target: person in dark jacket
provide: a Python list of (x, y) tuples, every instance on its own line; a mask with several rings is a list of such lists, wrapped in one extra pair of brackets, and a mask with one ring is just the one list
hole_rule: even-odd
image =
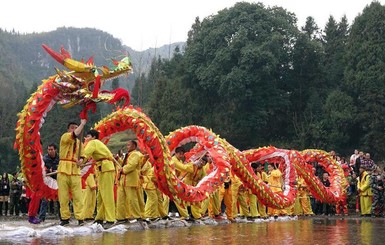
[(22, 184), (21, 180), (18, 179), (18, 173), (13, 174), (13, 178), (10, 184), (10, 205), (9, 214), (12, 215), (17, 215), (18, 217), (20, 210), (20, 202), (22, 191)]
[[(8, 213), (8, 204), (10, 192), (10, 183), (8, 173), (4, 173), (0, 181), (0, 216), (4, 214), (5, 215), (9, 214)], [(3, 206), (5, 211), (3, 214)]]
[[(47, 148), (47, 154), (43, 155), (43, 159), (45, 166), (46, 173), (49, 173), (56, 172), (59, 162), (59, 156), (57, 152), (57, 146), (53, 143), (51, 143)], [(49, 209), (51, 214), (55, 214), (55, 202), (58, 210), (59, 203), (52, 200), (47, 200), (46, 198), (42, 198), (41, 200), (39, 214), (39, 220), (44, 221), (45, 221), (47, 210)], [(55, 174), (50, 176), (53, 178), (56, 179), (56, 175)]]

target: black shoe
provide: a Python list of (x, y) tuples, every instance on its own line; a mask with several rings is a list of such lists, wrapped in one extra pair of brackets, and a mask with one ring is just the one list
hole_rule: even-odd
[(94, 224), (98, 224), (103, 225), (103, 221), (101, 220), (96, 220), (92, 223)]
[(150, 222), (152, 221), (148, 218), (144, 219), (139, 219), (139, 221), (146, 222), (148, 224), (152, 223)]
[(69, 225), (69, 220), (61, 220), (60, 224), (58, 225), (62, 226), (66, 226)]
[(162, 216), (162, 220), (172, 220), (172, 218), (168, 216), (164, 216), (163, 218)]
[(190, 222), (194, 222), (195, 220), (195, 219), (191, 217), (187, 217), (185, 220), (185, 221)]
[(156, 222), (160, 220), (160, 218), (153, 218), (149, 220), (152, 222)]
[(78, 226), (82, 226), (86, 224), (85, 223), (83, 220), (78, 220)]
[(128, 219), (124, 219), (120, 220), (117, 220), (116, 224), (123, 224), (128, 222)]
[(116, 222), (106, 222), (103, 226), (104, 229), (108, 229), (114, 226), (115, 224), (116, 226)]

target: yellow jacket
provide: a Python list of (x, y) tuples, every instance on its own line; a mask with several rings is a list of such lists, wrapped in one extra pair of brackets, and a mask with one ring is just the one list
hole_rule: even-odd
[[(62, 173), (68, 175), (81, 175), (80, 169), (81, 168), (77, 166), (78, 154), (80, 145), (80, 141), (76, 138), (74, 133), (69, 132), (62, 134), (60, 141), (60, 148), (59, 155), (60, 159), (58, 167), (58, 173)], [(83, 148), (82, 151), (83, 153)]]
[(193, 173), (194, 171), (194, 167), (193, 163), (187, 163), (185, 164), (180, 161), (176, 156), (173, 156), (171, 160), (171, 164), (174, 165), (175, 169), (179, 171), (180, 173), (178, 177), (183, 178), (188, 173)]
[(196, 186), (201, 179), (205, 176), (206, 176), (206, 172), (204, 168), (199, 168), (195, 166), (193, 166), (194, 168), (193, 173), (187, 173), (187, 174), (184, 180), (184, 184), (185, 182), (186, 184)]
[(126, 187), (139, 187), (140, 183), (139, 182), (140, 171), (141, 165), (143, 158), (143, 154), (140, 152), (136, 150), (129, 152), (127, 157), (123, 164), (122, 170), (122, 174), (120, 180), (120, 185)]
[(84, 152), (84, 157), (87, 159), (92, 158), (96, 162), (96, 166), (100, 172), (104, 172), (115, 171), (115, 167), (112, 158), (113, 160), (113, 156), (112, 154), (106, 145), (99, 140), (97, 139), (93, 139), (88, 142), (85, 147)]
[(141, 170), (141, 175), (143, 179), (143, 183), (142, 185), (144, 189), (148, 190), (152, 190), (156, 189), (156, 178), (154, 172), (154, 168), (149, 161), (146, 161)]
[(282, 190), (282, 174), (279, 169), (275, 169), (271, 171), (271, 172), (268, 176), (268, 183), (270, 187), (273, 192), (281, 192)]
[(260, 172), (257, 172), (256, 174), (262, 181), (267, 182), (268, 182), (268, 176), (266, 172), (264, 171)]
[(359, 195), (362, 196), (371, 196), (373, 195), (372, 192), (370, 185), (370, 176), (365, 170), (361, 175), (359, 180), (357, 183), (357, 188), (359, 191)]

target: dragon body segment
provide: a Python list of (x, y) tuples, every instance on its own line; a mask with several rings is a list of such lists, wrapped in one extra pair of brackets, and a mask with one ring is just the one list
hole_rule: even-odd
[[(190, 130), (185, 130), (186, 135), (175, 134), (165, 138), (151, 120), (141, 111), (131, 106), (130, 107), (122, 108), (112, 113), (95, 125), (94, 129), (100, 132), (99, 138), (103, 139), (115, 133), (127, 130), (132, 130), (137, 136), (141, 149), (148, 153), (151, 161), (154, 166), (154, 171), (156, 175), (158, 188), (173, 200), (183, 204), (202, 201), (212, 194), (229, 174), (230, 169), (229, 160), (224, 149), (218, 142), (218, 138), (203, 127), (191, 126)], [(176, 142), (180, 140), (187, 139), (189, 136), (206, 147), (209, 153), (215, 160), (217, 169), (210, 174), (210, 178), (196, 186), (191, 186), (184, 183), (175, 175), (175, 168), (171, 163), (171, 153), (178, 144)], [(173, 138), (173, 143), (168, 140)]]
[[(100, 138), (108, 139), (109, 135), (126, 130), (132, 130), (136, 134), (141, 149), (148, 153), (155, 170), (158, 188), (172, 199), (182, 203), (200, 202), (212, 194), (229, 175), (231, 170), (265, 205), (276, 208), (284, 208), (292, 205), (296, 197), (296, 175), (302, 176), (319, 199), (331, 203), (338, 201), (343, 194), (346, 183), (342, 181), (343, 171), (324, 151), (309, 150), (302, 152), (291, 150), (278, 149), (272, 146), (249, 150), (242, 152), (211, 131), (203, 127), (194, 125), (181, 128), (164, 137), (150, 119), (140, 110), (131, 106), (126, 108), (121, 108), (106, 117), (95, 125), (94, 129), (100, 132)], [(171, 153), (178, 147), (195, 141), (195, 146), (190, 152), (186, 153), (187, 158), (193, 159), (198, 155), (209, 153), (214, 161), (216, 168), (204, 178), (195, 186), (191, 186), (184, 183), (176, 176), (174, 167), (171, 163)], [(284, 184), (284, 191), (280, 193), (274, 193), (269, 186), (256, 176), (251, 167), (251, 162), (276, 162), (283, 174)], [(332, 175), (330, 192), (309, 169), (308, 161), (318, 161)]]

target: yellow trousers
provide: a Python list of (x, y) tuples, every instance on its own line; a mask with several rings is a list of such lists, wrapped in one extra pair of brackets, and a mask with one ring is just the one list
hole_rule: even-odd
[(362, 215), (366, 215), (371, 214), (372, 197), (373, 196), (360, 196), (360, 205), (361, 213)]
[(93, 216), (95, 211), (96, 203), (96, 189), (92, 189), (87, 185), (83, 192), (84, 199), (83, 200), (83, 218), (86, 219), (91, 219), (95, 218)]
[(219, 199), (219, 190), (217, 190), (209, 199), (208, 213), (211, 218), (212, 216), (212, 218), (220, 214), (221, 213), (221, 209)]
[(238, 214), (238, 207), (237, 203), (238, 201), (238, 197), (239, 187), (241, 186), (241, 182), (232, 182), (230, 186), (232, 197), (232, 206), (231, 204), (232, 210), (232, 217), (236, 217)]
[[(268, 213), (271, 217), (272, 216), (287, 215), (287, 209), (283, 208), (284, 209), (276, 209), (269, 207), (268, 209)], [(282, 191), (276, 191), (278, 192), (274, 192), (277, 193), (282, 193)]]
[(191, 212), (194, 219), (200, 219), (202, 217), (201, 212), (202, 208), (202, 204), (205, 202), (203, 201), (204, 202), (196, 203), (191, 204)]
[(239, 192), (238, 197), (239, 212), (237, 207), (236, 212), (243, 216), (248, 217), (250, 216), (250, 214), (248, 200), (248, 193), (244, 192)]
[(178, 211), (180, 215), (180, 217), (184, 218), (188, 218), (189, 216), (187, 208), (187, 206), (183, 206), (180, 204), (176, 202), (174, 202), (176, 207), (177, 207)]
[(140, 217), (144, 217), (145, 209), (144, 192), (144, 191), (142, 187), (138, 187), (137, 190), (138, 199), (140, 211)]
[[(248, 192), (246, 191), (240, 191), (240, 186), (243, 184), (239, 182), (240, 183), (232, 184), (231, 183), (232, 193), (232, 200), (233, 202), (232, 207), (233, 217), (236, 217), (239, 213), (244, 216), (249, 216), (249, 211), (247, 203), (247, 198)], [(240, 213), (238, 210), (238, 205), (239, 203)]]
[(159, 190), (157, 189), (156, 191), (158, 200), (157, 198), (158, 209), (160, 217), (164, 217), (168, 216), (169, 202), (169, 197), (164, 194)]
[(207, 198), (201, 202), (201, 206), (200, 211), (201, 216), (207, 215), (206, 214), (208, 209), (209, 203), (209, 198)]
[(290, 206), (284, 209), (287, 215), (294, 215), (295, 209), (295, 203)]
[(139, 193), (137, 189), (137, 187), (124, 187), (120, 185), (118, 186), (117, 195), (117, 218), (118, 220), (127, 219), (134, 219), (141, 218), (141, 211), (139, 201)]
[(231, 186), (227, 189), (226, 189), (222, 186), (219, 190), (219, 203), (223, 202), (221, 201), (223, 200), (226, 207), (226, 213), (227, 219), (232, 220), (233, 220), (233, 207), (232, 209), (233, 204), (232, 197), (232, 193)]
[(265, 205), (260, 202), (262, 201), (257, 200), (258, 213), (259, 213), (261, 218), (266, 218), (268, 216), (266, 211), (266, 207)]
[(158, 197), (157, 190), (155, 189), (149, 190), (151, 189), (145, 189), (145, 190), (147, 197), (145, 205), (144, 218), (156, 218), (160, 217), (158, 205)]
[(83, 199), (82, 195), (81, 176), (79, 175), (69, 175), (58, 173), (57, 175), (58, 193), (58, 197), (60, 205), (60, 215), (62, 220), (66, 220), (70, 219), (71, 215), (69, 208), (70, 196), (70, 192), (72, 195), (72, 200), (74, 215), (77, 220), (83, 220)]
[[(308, 215), (314, 215), (314, 214), (311, 207), (310, 199), (307, 193), (305, 191), (304, 193), (300, 192), (297, 198), (299, 199), (299, 205), (303, 214)], [(296, 212), (295, 213), (296, 215)]]
[(257, 202), (257, 196), (253, 194), (249, 193), (249, 200), (250, 212), (250, 216), (254, 218), (259, 217), (260, 215), (258, 211)]
[(110, 171), (108, 172), (100, 172), (98, 177), (98, 181), (97, 204), (97, 212), (95, 220), (104, 220), (108, 222), (116, 222), (116, 210), (114, 198), (114, 187), (115, 175), (115, 171)]

